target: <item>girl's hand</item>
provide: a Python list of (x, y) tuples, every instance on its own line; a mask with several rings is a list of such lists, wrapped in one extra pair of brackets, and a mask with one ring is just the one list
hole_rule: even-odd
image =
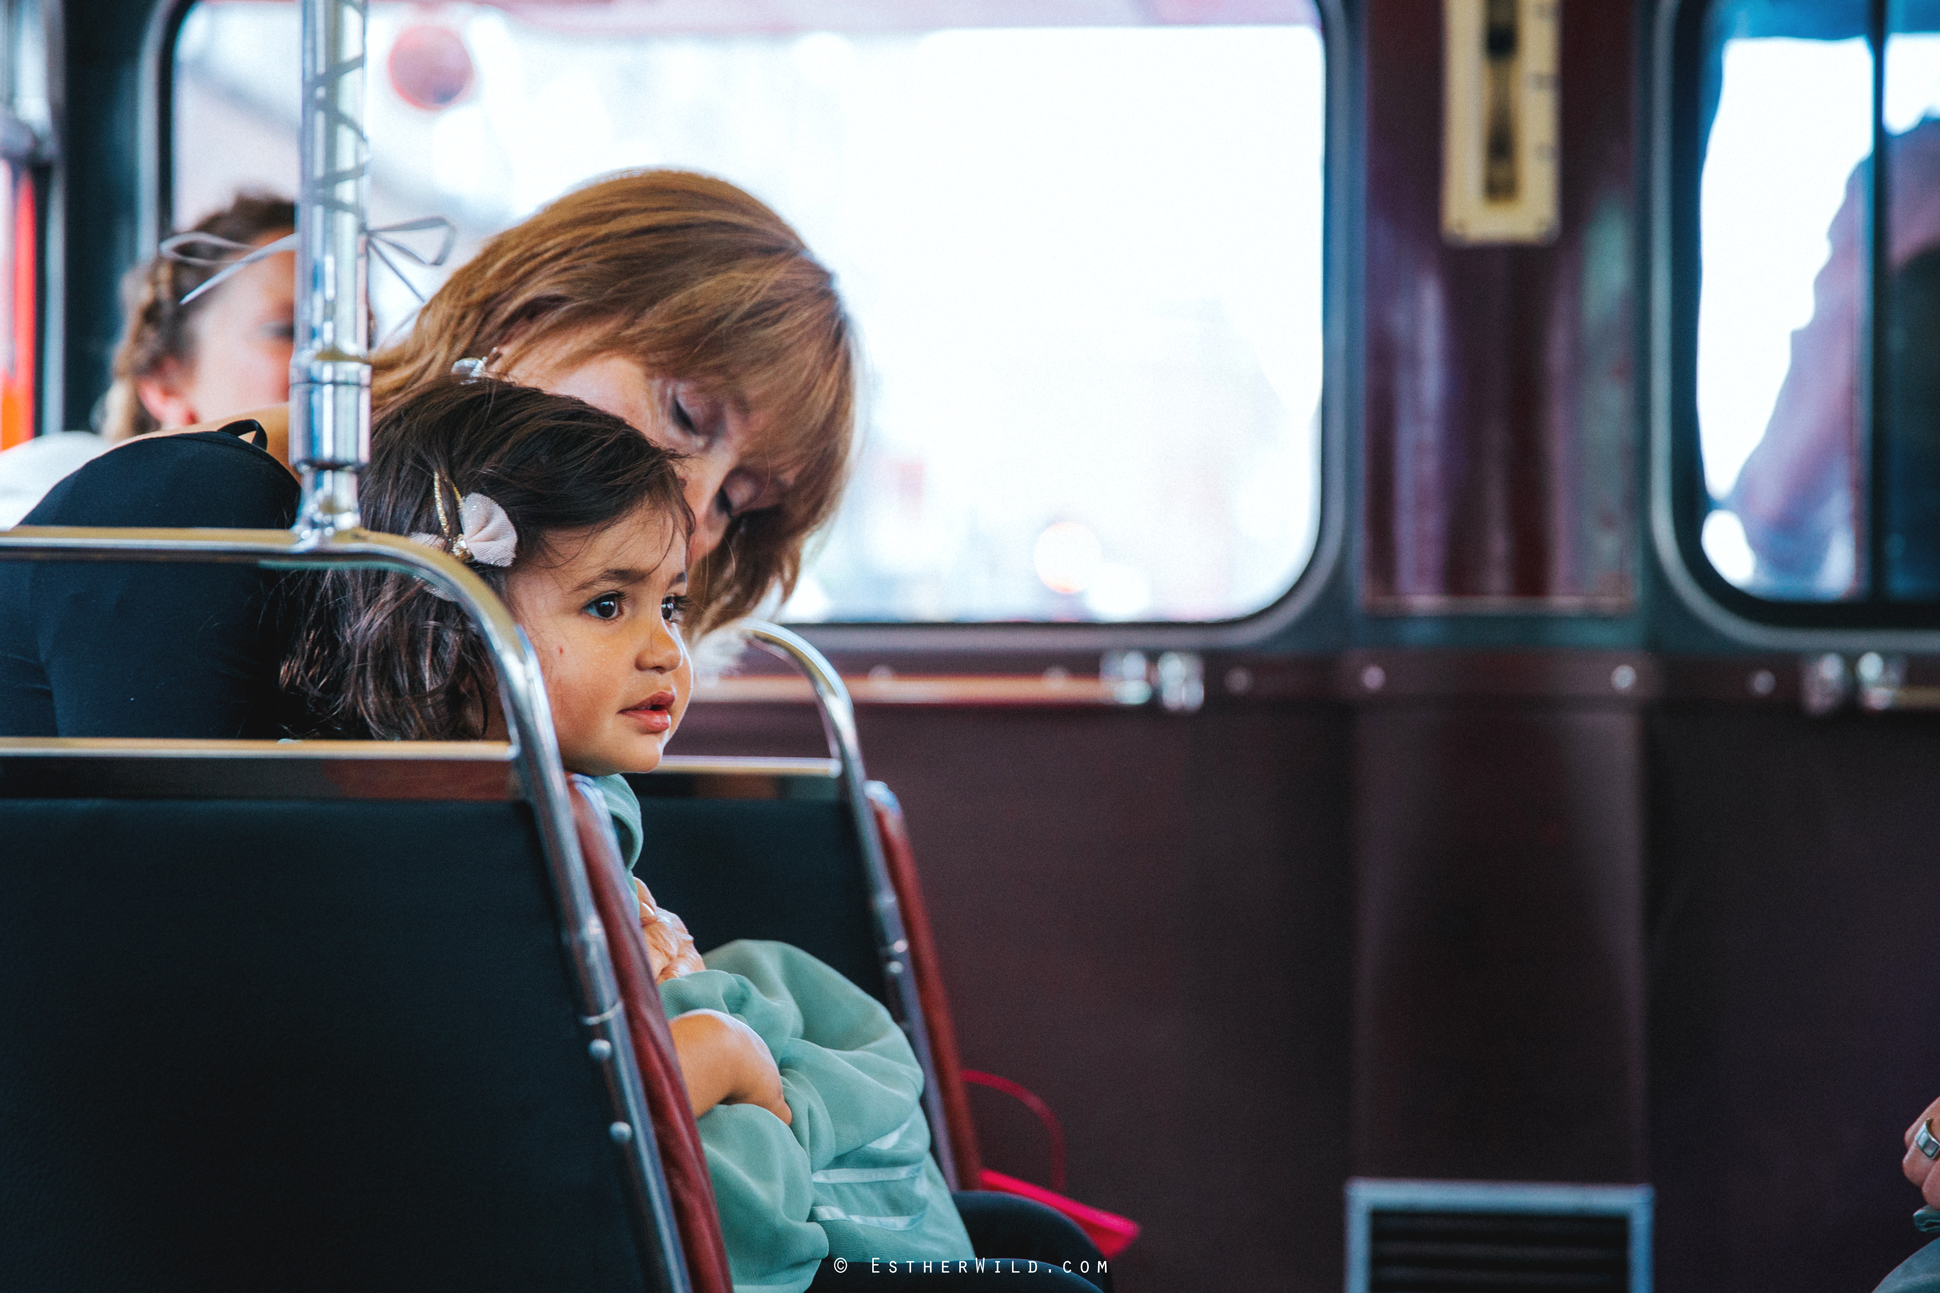
[(648, 952), (650, 967), (656, 984), (702, 970), (705, 966), (683, 921), (674, 913), (656, 905), (650, 891), (635, 877), (636, 896), (639, 906), (642, 931)]
[(769, 1111), (786, 1124), (792, 1124), (792, 1112), (785, 1100), (778, 1067), (764, 1040), (743, 1022), (723, 1012), (697, 1009), (668, 1021), (694, 1116), (698, 1118), (720, 1103), (753, 1103)]

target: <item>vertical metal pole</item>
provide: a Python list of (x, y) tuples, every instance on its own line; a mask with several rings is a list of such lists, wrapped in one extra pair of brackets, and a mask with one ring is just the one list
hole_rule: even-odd
[(291, 366), (290, 461), (304, 482), (296, 528), (304, 533), (326, 533), (360, 525), (356, 474), (369, 459), (370, 377), (363, 241), (367, 198), (368, 144), (364, 129), (367, 14), (365, 0), (303, 0), (298, 280), (297, 345)]

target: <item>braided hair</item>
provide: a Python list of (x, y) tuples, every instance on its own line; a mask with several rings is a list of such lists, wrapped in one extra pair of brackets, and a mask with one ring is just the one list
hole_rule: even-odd
[[(122, 286), (127, 325), (113, 357), (113, 383), (104, 400), (98, 429), (110, 440), (116, 441), (160, 429), (160, 423), (138, 398), (137, 383), (160, 372), (170, 360), (186, 365), (194, 363), (194, 320), (215, 292), (182, 306), (181, 299), (225, 268), (222, 263), (198, 263), (157, 254), (128, 273)], [(226, 207), (205, 217), (189, 230), (246, 245), (295, 229), (296, 214), (293, 202), (264, 192), (243, 191)]]

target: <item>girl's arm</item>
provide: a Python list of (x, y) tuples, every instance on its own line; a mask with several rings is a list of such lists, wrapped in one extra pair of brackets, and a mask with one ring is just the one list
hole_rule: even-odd
[(766, 1109), (786, 1124), (792, 1123), (792, 1112), (786, 1102), (777, 1065), (765, 1042), (747, 1024), (721, 1011), (704, 1009), (686, 1012), (668, 1022), (694, 1116), (698, 1118), (722, 1103), (752, 1103)]
[[(753, 1103), (767, 1109), (788, 1125), (793, 1115), (783, 1096), (778, 1068), (765, 1042), (750, 1026), (723, 1011), (702, 1009), (685, 1012), (668, 1023), (694, 1114), (697, 1119), (720, 1103)], [(646, 886), (636, 877), (634, 881), (650, 963), (657, 983), (706, 968), (683, 922), (672, 913), (658, 907)]]

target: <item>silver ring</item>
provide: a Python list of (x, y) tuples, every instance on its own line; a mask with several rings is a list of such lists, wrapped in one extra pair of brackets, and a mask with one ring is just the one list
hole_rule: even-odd
[(1931, 1160), (1940, 1158), (1940, 1141), (1931, 1133), (1931, 1118), (1923, 1122), (1914, 1132), (1913, 1145), (1923, 1155)]

